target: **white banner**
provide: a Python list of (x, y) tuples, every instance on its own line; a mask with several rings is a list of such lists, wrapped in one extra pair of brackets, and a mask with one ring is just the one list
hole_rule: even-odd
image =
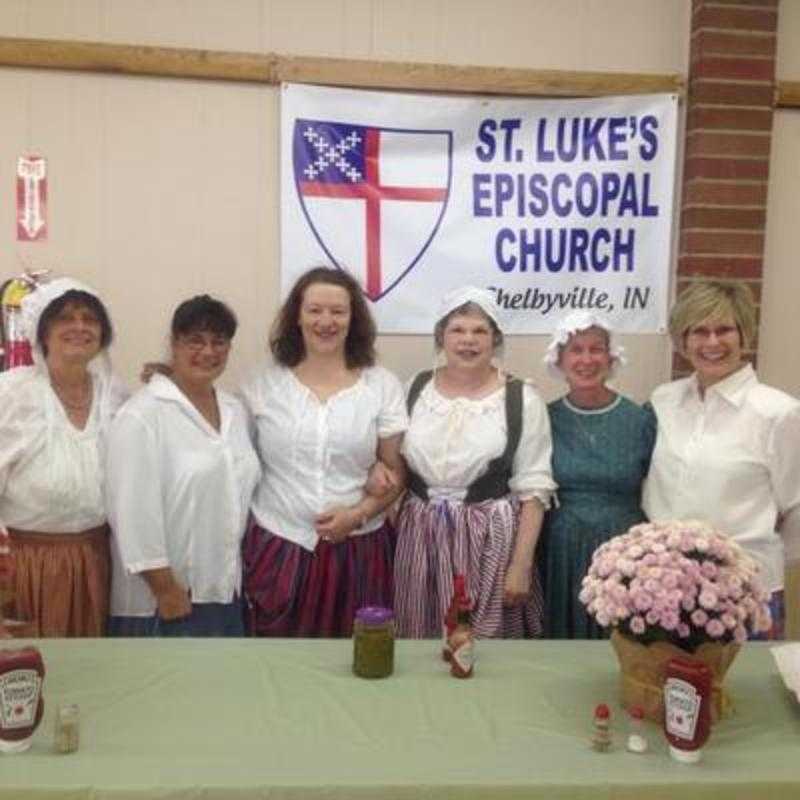
[(571, 309), (588, 309), (605, 315), (618, 331), (662, 332), (666, 324), (676, 146), (677, 98), (671, 95), (618, 97), (587, 100), (549, 100), (461, 98), (348, 90), (289, 84), (282, 87), (281, 193), (282, 293), (311, 265), (331, 264), (351, 272), (364, 288), (381, 333), (431, 333), (439, 298), (449, 289), (468, 284), (489, 288), (496, 294), (507, 333), (546, 333)]

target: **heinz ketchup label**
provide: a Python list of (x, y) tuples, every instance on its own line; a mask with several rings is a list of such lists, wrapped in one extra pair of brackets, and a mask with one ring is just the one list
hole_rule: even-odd
[(9, 752), (18, 752), (29, 747), (32, 734), (40, 722), (43, 713), (42, 686), (45, 672), (41, 654), (35, 647), (0, 650), (0, 751)]

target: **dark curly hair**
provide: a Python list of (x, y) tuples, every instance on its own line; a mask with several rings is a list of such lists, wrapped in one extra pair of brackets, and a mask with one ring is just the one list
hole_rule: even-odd
[(375, 348), (376, 328), (360, 287), (353, 277), (341, 270), (327, 267), (315, 267), (303, 274), (295, 283), (277, 315), (269, 337), (269, 345), (276, 362), (291, 368), (302, 362), (306, 356), (305, 345), (299, 325), (300, 311), (306, 289), (313, 284), (326, 284), (341, 287), (347, 291), (350, 301), (350, 324), (345, 343), (345, 359), (348, 369), (373, 366), (375, 362)]
[(233, 338), (237, 329), (237, 319), (232, 310), (224, 303), (206, 294), (202, 294), (191, 298), (181, 303), (175, 310), (171, 324), (171, 331), (173, 338), (196, 332), (208, 332), (229, 339)]

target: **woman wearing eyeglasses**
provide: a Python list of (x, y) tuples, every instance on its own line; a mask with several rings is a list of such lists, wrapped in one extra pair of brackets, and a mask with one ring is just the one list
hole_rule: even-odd
[(737, 282), (701, 281), (693, 284), (681, 294), (671, 312), (669, 326), (675, 348), (694, 368), (692, 376), (658, 387), (651, 398), (658, 420), (657, 438), (643, 497), (643, 507), (649, 519), (705, 519), (733, 538), (760, 563), (762, 581), (772, 594), (773, 627), (768, 638), (782, 638), (785, 597), (787, 629), (796, 625), (798, 592), (788, 590), (800, 577), (800, 402), (785, 393), (760, 383), (744, 352), (756, 334), (756, 309), (748, 286)]
[(171, 360), (167, 374), (157, 374), (122, 408), (111, 430), (107, 476), (109, 511), (114, 536), (111, 635), (212, 636), (243, 636), (240, 545), (248, 518), (250, 500), (260, 474), (260, 465), (250, 440), (244, 408), (238, 400), (213, 385), (224, 371), (237, 323), (228, 306), (204, 294), (186, 301), (176, 309), (171, 326)]

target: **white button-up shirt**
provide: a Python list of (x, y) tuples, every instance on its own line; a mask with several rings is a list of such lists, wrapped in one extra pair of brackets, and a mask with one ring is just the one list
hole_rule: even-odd
[(153, 615), (157, 603), (145, 581), (135, 573), (168, 567), (191, 592), (192, 603), (229, 603), (241, 589), (241, 566), (240, 545), (247, 523), (250, 502), (261, 470), (250, 440), (246, 414), (238, 399), (217, 388), (217, 398), (220, 414), (220, 431), (216, 431), (170, 379), (157, 374), (119, 412), (110, 432), (107, 483), (109, 517), (114, 537), (114, 569), (111, 604), (112, 614), (134, 616)]
[(52, 388), (46, 370), (38, 367), (19, 367), (0, 374), (0, 524), (24, 530), (52, 533), (75, 533), (103, 524), (107, 518), (103, 498), (103, 447), (111, 418), (127, 397), (128, 391), (119, 379), (102, 369), (92, 369), (92, 407), (85, 428), (80, 430), (72, 424)]
[(657, 440), (643, 494), (643, 508), (651, 520), (706, 519), (733, 538), (760, 562), (766, 588), (773, 592), (783, 587), (784, 543), (775, 528), (779, 513), (787, 518), (782, 533), (793, 540), (786, 543), (794, 548), (800, 511), (800, 402), (785, 393), (760, 383), (749, 364), (705, 390), (705, 399), (700, 397), (696, 375), (657, 388), (651, 399), (658, 419)]
[[(381, 367), (365, 368), (354, 385), (339, 392), (322, 402), (284, 366), (271, 365), (248, 382), (241, 393), (253, 420), (263, 472), (253, 503), (253, 514), (262, 527), (311, 551), (319, 540), (314, 528), (316, 515), (332, 508), (352, 506), (362, 499), (369, 469), (375, 463), (378, 440), (402, 433), (408, 425), (401, 383), (393, 374)], [(381, 513), (352, 535), (362, 534), (378, 529), (384, 521)]]

